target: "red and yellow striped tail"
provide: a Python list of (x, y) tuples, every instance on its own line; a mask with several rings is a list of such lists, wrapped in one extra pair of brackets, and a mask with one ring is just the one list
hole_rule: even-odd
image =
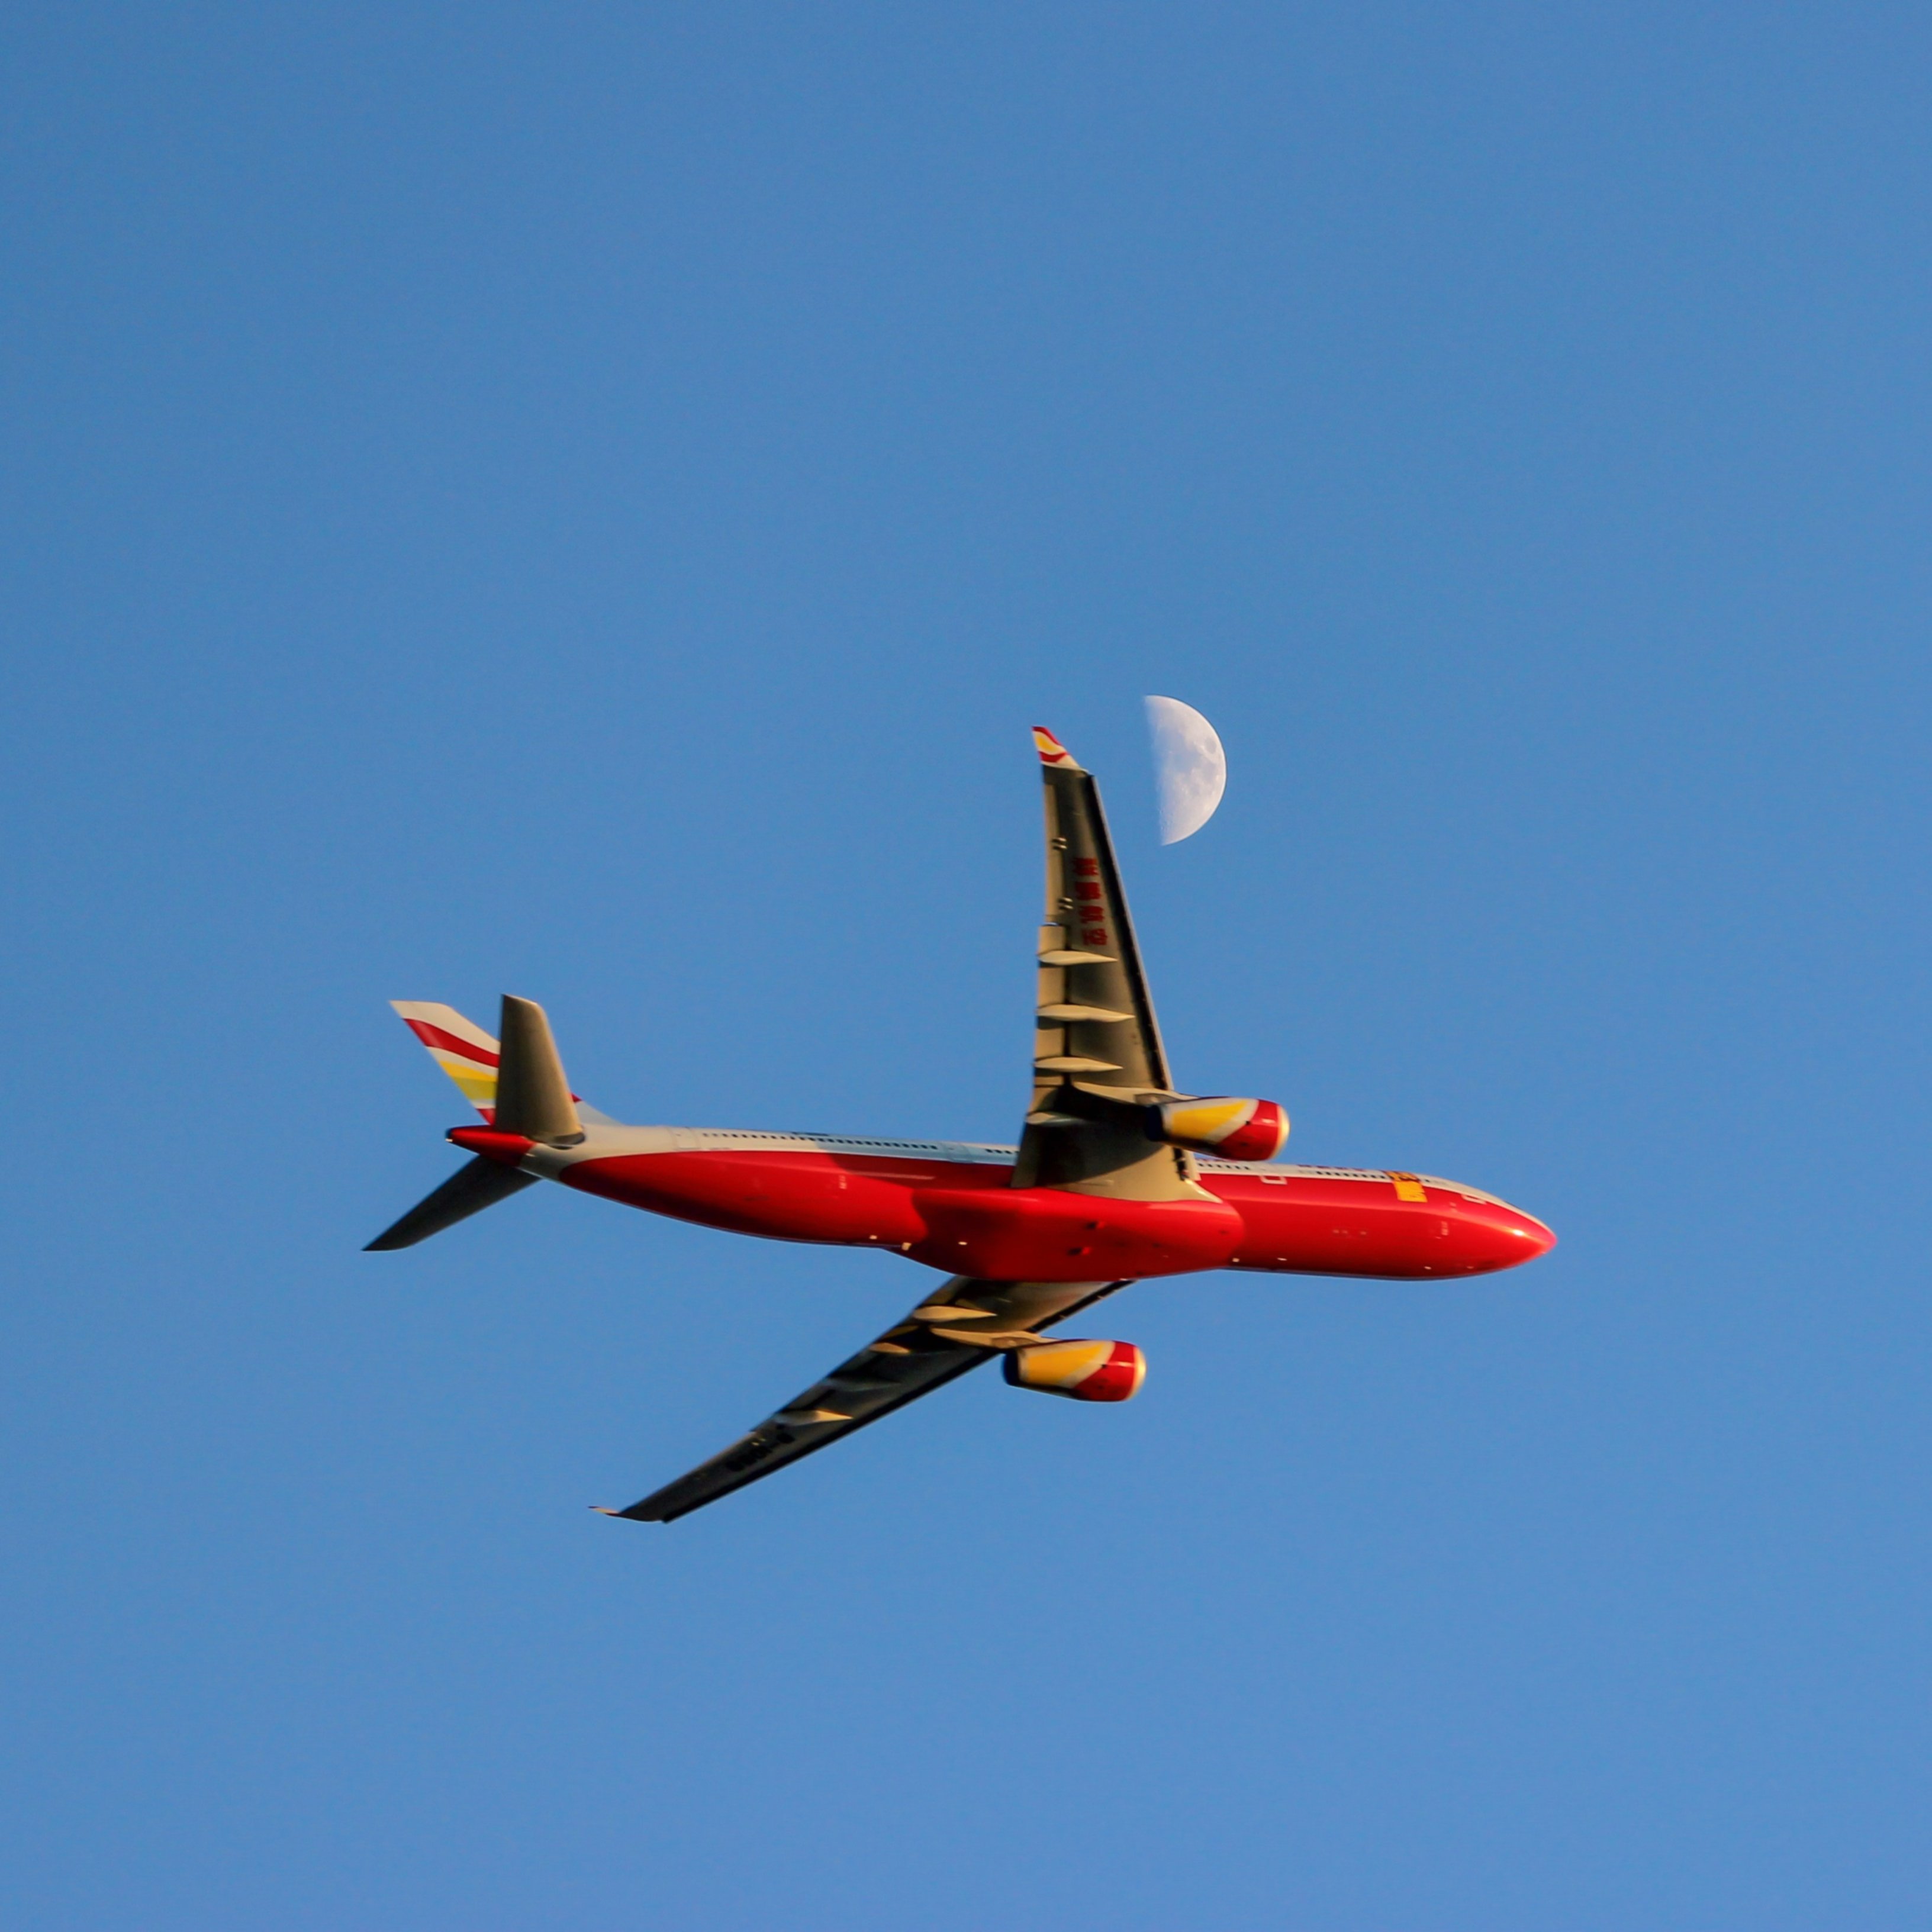
[(437, 1003), (392, 1001), (391, 1005), (486, 1122), (494, 1122), (499, 1060), (499, 1042), (451, 1006)]

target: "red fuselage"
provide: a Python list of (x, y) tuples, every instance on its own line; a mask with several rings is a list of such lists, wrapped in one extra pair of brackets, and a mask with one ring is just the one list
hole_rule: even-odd
[(1212, 1200), (1124, 1201), (1058, 1189), (1012, 1187), (1011, 1148), (695, 1130), (593, 1129), (583, 1145), (561, 1153), (488, 1130), (455, 1130), (457, 1143), (609, 1199), (707, 1226), (781, 1240), (884, 1248), (950, 1274), (991, 1280), (1048, 1281), (1148, 1277), (1218, 1268), (1400, 1279), (1462, 1277), (1514, 1266), (1546, 1252), (1556, 1238), (1545, 1225), (1488, 1194), (1430, 1177), (1349, 1169), (1200, 1162), (1202, 1184)]

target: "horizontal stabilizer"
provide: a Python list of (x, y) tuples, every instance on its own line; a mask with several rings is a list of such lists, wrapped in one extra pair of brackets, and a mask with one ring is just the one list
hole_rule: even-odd
[(412, 1246), (534, 1184), (537, 1178), (485, 1156), (478, 1155), (368, 1245), (364, 1251), (388, 1251)]
[(500, 1131), (522, 1135), (532, 1140), (561, 1146), (580, 1142), (584, 1137), (582, 1124), (543, 1009), (536, 1003), (506, 994), (502, 999), (500, 1054), (493, 1124)]

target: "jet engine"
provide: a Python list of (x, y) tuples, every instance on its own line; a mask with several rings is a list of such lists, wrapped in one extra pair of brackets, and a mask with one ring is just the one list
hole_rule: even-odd
[(1144, 1116), (1149, 1138), (1196, 1152), (1239, 1162), (1261, 1162), (1274, 1160), (1286, 1142), (1291, 1126), (1286, 1113), (1277, 1102), (1256, 1099), (1214, 1097), (1181, 1099), (1148, 1108)]
[(1144, 1379), (1146, 1362), (1143, 1352), (1136, 1345), (1110, 1340), (1067, 1340), (1020, 1346), (1006, 1353), (1004, 1363), (1004, 1378), (1012, 1385), (1088, 1402), (1120, 1402), (1132, 1398)]

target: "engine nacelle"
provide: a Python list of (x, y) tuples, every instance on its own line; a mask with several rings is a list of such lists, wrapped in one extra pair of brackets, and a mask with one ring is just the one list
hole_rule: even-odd
[(1120, 1402), (1130, 1399), (1139, 1390), (1144, 1378), (1147, 1360), (1136, 1345), (1110, 1340), (1066, 1340), (1022, 1346), (1006, 1352), (1004, 1363), (1004, 1378), (1013, 1386), (1088, 1402)]
[(1240, 1162), (1264, 1162), (1278, 1156), (1288, 1137), (1291, 1123), (1279, 1103), (1256, 1099), (1215, 1097), (1176, 1100), (1146, 1108), (1147, 1130), (1151, 1138), (1196, 1152)]

